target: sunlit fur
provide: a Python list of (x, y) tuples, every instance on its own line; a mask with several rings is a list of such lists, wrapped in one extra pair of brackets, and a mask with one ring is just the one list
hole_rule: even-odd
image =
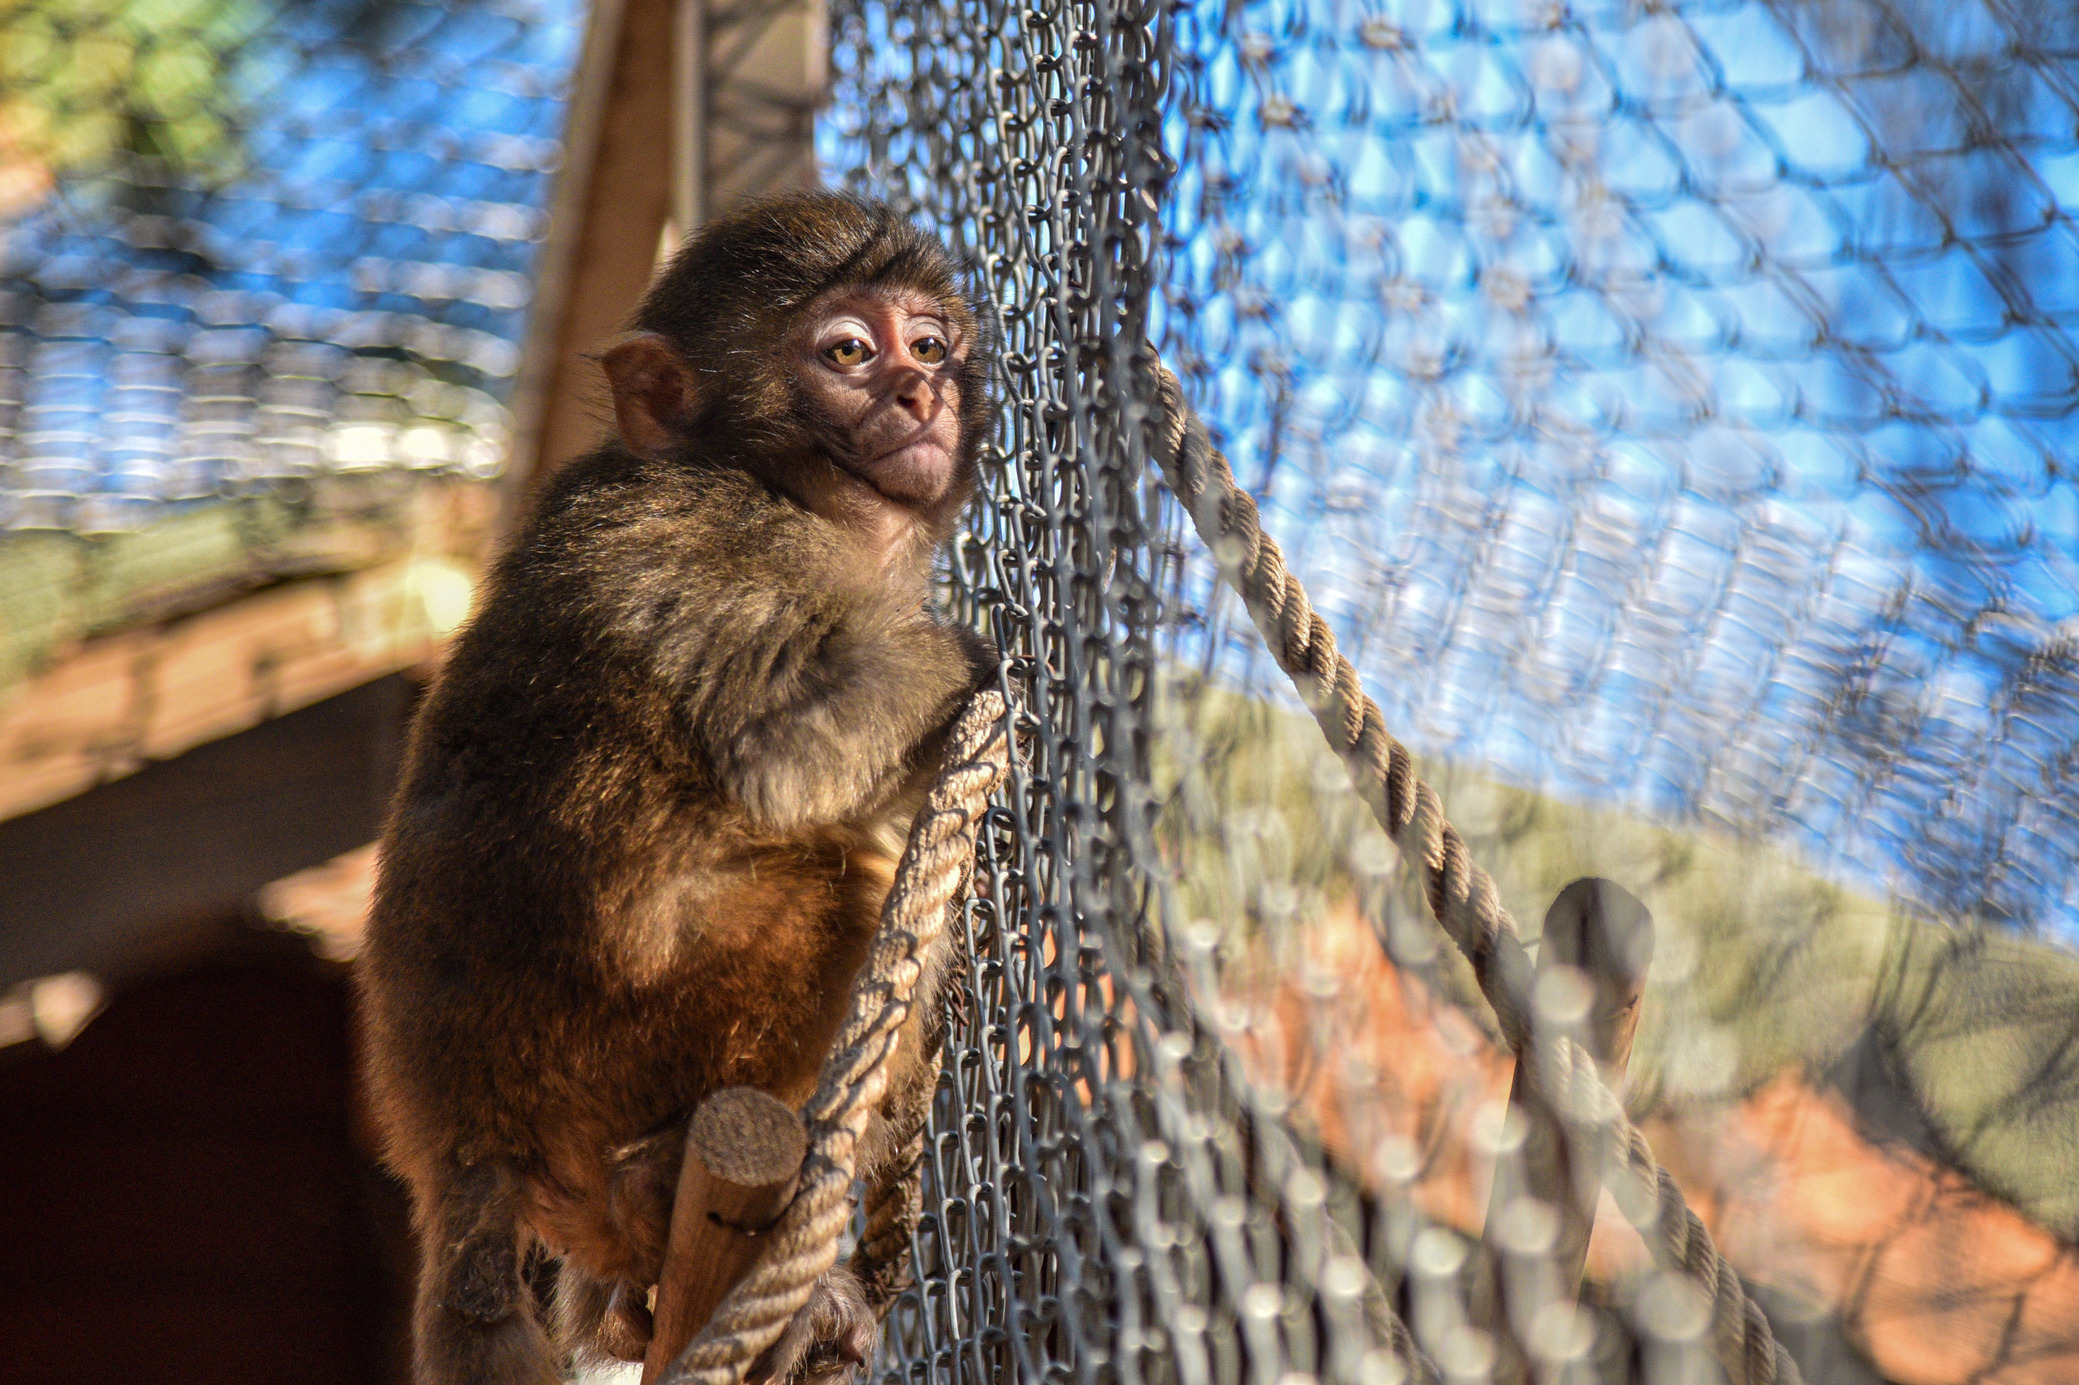
[[(649, 1325), (639, 1306), (659, 1271), (687, 1116), (715, 1088), (750, 1083), (798, 1106), (812, 1089), (948, 720), (993, 663), (973, 635), (942, 622), (929, 607), (929, 561), (970, 495), (987, 378), (985, 344), (947, 252), (878, 206), (825, 194), (756, 202), (708, 229), (680, 255), (634, 315), (642, 346), (608, 359), (621, 418), (660, 444), (638, 453), (617, 437), (554, 475), (500, 563), (418, 717), (388, 831), (362, 978), (369, 1085), (392, 1167), (410, 1183), (424, 1256), (416, 1326), (422, 1385), (548, 1385), (571, 1352), (633, 1355)], [(827, 513), (812, 502), (832, 483), (813, 419), (801, 416), (789, 342), (807, 305), (846, 284), (925, 289), (967, 330), (959, 462), (946, 494), (916, 507), (856, 500)], [(847, 1377), (873, 1330), (856, 1283), (833, 1278), (761, 1369), (796, 1382)], [(561, 1257), (557, 1342), (538, 1319), (520, 1267), (537, 1248)], [(920, 1027), (936, 1006), (928, 987), (899, 1049), (898, 1090), (921, 1091), (936, 1072)], [(877, 1130), (866, 1143), (867, 1163), (888, 1156)]]

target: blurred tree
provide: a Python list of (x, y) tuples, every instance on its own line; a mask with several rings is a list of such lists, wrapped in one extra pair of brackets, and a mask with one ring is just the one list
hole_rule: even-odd
[(0, 216), (18, 216), (44, 199), (59, 182), (137, 186), (220, 185), (242, 168), (235, 109), (262, 56), (248, 52), (248, 43), (270, 15), (264, 0), (32, 0), (0, 10)]

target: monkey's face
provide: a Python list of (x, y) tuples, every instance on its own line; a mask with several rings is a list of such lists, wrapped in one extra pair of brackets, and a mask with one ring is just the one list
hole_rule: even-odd
[(886, 498), (908, 507), (927, 508), (945, 497), (961, 466), (962, 393), (971, 344), (963, 327), (936, 298), (915, 289), (849, 287), (815, 304), (793, 344), (796, 382), (808, 410), (820, 420), (833, 462)]

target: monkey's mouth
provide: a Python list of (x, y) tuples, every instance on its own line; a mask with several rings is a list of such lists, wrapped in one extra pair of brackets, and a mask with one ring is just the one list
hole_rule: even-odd
[(910, 438), (868, 460), (845, 467), (886, 498), (905, 504), (929, 503), (941, 497), (950, 481), (953, 469), (952, 451), (944, 442), (927, 432)]

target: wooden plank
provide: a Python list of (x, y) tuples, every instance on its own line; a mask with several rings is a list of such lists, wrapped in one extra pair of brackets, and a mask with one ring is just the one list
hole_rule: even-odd
[(391, 517), (372, 566), (276, 581), (215, 604), (73, 643), (31, 678), (0, 690), (0, 820), (30, 813), (162, 759), (427, 660), (466, 616), (488, 519), (489, 490), (475, 482), (420, 481), (408, 509)]
[(706, 207), (713, 214), (744, 198), (783, 188), (810, 188), (819, 180), (814, 154), (814, 119), (827, 94), (827, 15), (822, 0), (737, 0), (707, 13)]
[(0, 709), (0, 819), (28, 814), (140, 768), (432, 658), (466, 613), (473, 572), (458, 561), (424, 556), (353, 573), (281, 584), (193, 616), (95, 639), (14, 693)]
[(506, 476), (502, 524), (509, 530), (544, 475), (597, 443), (605, 414), (595, 354), (618, 333), (651, 276), (674, 194), (670, 150), (674, 108), (674, 0), (607, 0), (594, 6), (565, 139), (566, 162), (559, 176), (515, 405), (516, 434)]
[(0, 827), (0, 991), (22, 979), (64, 971), (109, 969), (168, 924), (207, 914), (250, 909), (254, 894), (271, 882), (365, 844), (379, 833), (416, 688), (403, 676), (391, 676), (189, 752)]
[(743, 0), (710, 8), (706, 0), (601, 0), (592, 14), (565, 139), (566, 155), (537, 276), (534, 313), (515, 399), (515, 440), (508, 464), (502, 527), (509, 532), (544, 475), (597, 443), (607, 411), (594, 356), (620, 331), (663, 254), (716, 210), (774, 188), (815, 186), (814, 119), (827, 90), (827, 16), (821, 0)]
[(709, 38), (707, 0), (676, 0), (674, 24), (673, 196), (668, 250), (701, 225), (707, 216), (709, 75), (707, 58)]

